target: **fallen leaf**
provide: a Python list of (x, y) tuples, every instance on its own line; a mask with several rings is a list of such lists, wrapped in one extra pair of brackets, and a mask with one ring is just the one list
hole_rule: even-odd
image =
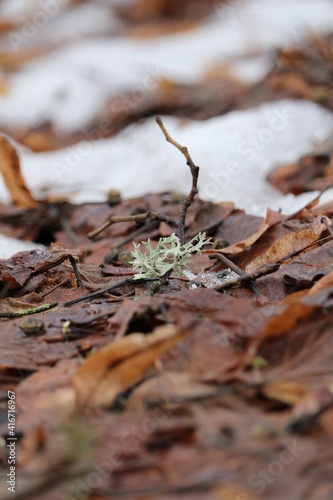
[(317, 227), (317, 232), (312, 228), (289, 233), (281, 237), (264, 253), (251, 262), (246, 268), (246, 272), (249, 273), (253, 272), (269, 264), (278, 262), (287, 257), (291, 257), (294, 253), (299, 252), (318, 240), (320, 237), (322, 232), (327, 228), (322, 224), (319, 233)]
[(256, 232), (250, 235), (241, 241), (234, 244), (228, 246), (222, 249), (214, 250), (205, 250), (205, 253), (215, 253), (236, 254), (241, 253), (252, 245), (270, 228), (274, 226), (286, 218), (287, 217), (268, 208), (266, 218), (262, 222)]
[(160, 357), (164, 353), (179, 341), (187, 332), (181, 332), (171, 325), (155, 328), (153, 333), (145, 335), (141, 334), (133, 334), (101, 349), (95, 354), (86, 360), (73, 376), (72, 383), (76, 390), (80, 404), (99, 407), (112, 405), (118, 395), (129, 388), (143, 378), (147, 371)]
[(332, 287), (333, 283), (333, 271), (330, 272), (330, 273), (324, 276), (316, 282), (312, 288), (310, 290), (308, 294), (310, 295), (314, 295), (330, 287)]
[(267, 397), (287, 404), (294, 405), (304, 398), (307, 393), (307, 389), (303, 386), (297, 382), (285, 381), (281, 380), (279, 381), (275, 381), (264, 385), (262, 389), (263, 394)]
[(33, 198), (30, 191), (27, 187), (21, 173), (19, 159), (15, 149), (5, 137), (0, 137), (0, 170), (10, 194), (13, 203), (27, 209), (36, 207), (37, 203)]

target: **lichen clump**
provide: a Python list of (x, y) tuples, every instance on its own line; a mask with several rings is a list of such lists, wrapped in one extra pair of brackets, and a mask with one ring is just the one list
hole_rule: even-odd
[(171, 236), (159, 239), (156, 249), (151, 246), (150, 240), (141, 243), (146, 247), (148, 252), (144, 253), (140, 251), (140, 244), (133, 243), (134, 247), (132, 254), (134, 258), (130, 265), (135, 269), (140, 271), (134, 275), (134, 279), (147, 278), (158, 278), (163, 276), (169, 271), (173, 270), (181, 274), (183, 270), (188, 263), (192, 253), (200, 254), (203, 246), (211, 243), (210, 238), (206, 238), (206, 233), (200, 233), (194, 237), (191, 241), (181, 246), (179, 237), (174, 233)]

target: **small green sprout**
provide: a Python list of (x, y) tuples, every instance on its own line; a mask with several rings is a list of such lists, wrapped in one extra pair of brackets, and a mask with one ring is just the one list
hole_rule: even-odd
[(268, 365), (268, 361), (266, 359), (259, 355), (257, 355), (252, 358), (250, 362), (251, 367), (256, 370), (259, 370), (267, 366)]
[(191, 241), (181, 246), (179, 237), (173, 233), (170, 237), (160, 238), (156, 248), (157, 249), (153, 249), (149, 240), (146, 242), (142, 242), (150, 253), (143, 253), (139, 250), (140, 244), (133, 243), (134, 247), (132, 254), (134, 258), (130, 263), (134, 269), (139, 269), (138, 273), (134, 275), (134, 279), (147, 278), (158, 278), (164, 276), (167, 272), (172, 270), (181, 273), (188, 262), (192, 253), (200, 254), (203, 246), (211, 243), (210, 238), (206, 238), (206, 233), (200, 233), (194, 237)]

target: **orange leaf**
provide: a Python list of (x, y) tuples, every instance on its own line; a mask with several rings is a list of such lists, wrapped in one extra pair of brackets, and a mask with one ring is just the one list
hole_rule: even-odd
[(266, 218), (261, 224), (259, 228), (256, 232), (249, 236), (245, 239), (237, 243), (228, 246), (222, 249), (206, 249), (204, 252), (208, 254), (216, 253), (231, 254), (237, 254), (242, 252), (255, 243), (269, 228), (274, 226), (286, 218), (285, 216), (268, 208)]
[(332, 286), (333, 284), (333, 271), (330, 272), (330, 273), (324, 276), (316, 282), (314, 286), (309, 291), (308, 295), (313, 295), (322, 291)]
[(246, 268), (246, 272), (249, 273), (253, 272), (271, 263), (275, 263), (287, 257), (291, 256), (295, 253), (307, 248), (311, 244), (317, 241), (320, 237), (322, 231), (327, 228), (322, 224), (322, 228), (316, 228), (316, 231), (312, 228), (289, 233), (281, 237), (265, 252), (252, 261)]
[(27, 209), (35, 207), (37, 203), (33, 198), (30, 192), (26, 185), (21, 173), (19, 159), (15, 149), (6, 138), (0, 136), (0, 170), (4, 179), (5, 184), (10, 192), (11, 198), (13, 203)]
[(83, 405), (98, 406), (111, 406), (119, 394), (128, 389), (144, 377), (148, 369), (168, 350), (184, 336), (184, 332), (179, 332), (174, 326), (166, 325), (155, 329), (152, 334), (131, 334), (110, 345), (104, 347), (85, 361), (81, 367), (74, 373), (72, 381), (77, 393), (79, 402)]

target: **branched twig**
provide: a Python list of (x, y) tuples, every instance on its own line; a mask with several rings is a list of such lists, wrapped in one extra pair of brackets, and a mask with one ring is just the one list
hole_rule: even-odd
[(183, 201), (179, 220), (170, 217), (161, 213), (150, 210), (142, 214), (123, 216), (111, 216), (99, 227), (88, 234), (88, 238), (93, 239), (113, 224), (121, 222), (135, 222), (140, 223), (148, 220), (152, 221), (165, 222), (170, 225), (177, 228), (177, 234), (182, 246), (185, 242), (185, 223), (187, 212), (194, 198), (198, 192), (197, 186), (199, 171), (199, 167), (195, 165), (189, 154), (187, 147), (182, 146), (169, 135), (160, 117), (156, 117), (156, 121), (163, 133), (167, 141), (173, 145), (185, 156), (187, 164), (190, 168), (192, 177), (192, 185), (191, 190), (187, 198)]
[(111, 248), (111, 250), (105, 255), (104, 260), (105, 263), (108, 264), (117, 259), (119, 255), (122, 250), (123, 246), (129, 242), (133, 241), (135, 237), (141, 234), (141, 233), (153, 228), (157, 227), (156, 221), (154, 222), (147, 222), (141, 226), (140, 226), (134, 231), (129, 235), (128, 235), (122, 240), (118, 243), (116, 247)]
[(185, 241), (185, 221), (188, 209), (192, 202), (198, 191), (197, 185), (199, 172), (199, 167), (195, 165), (188, 151), (187, 147), (181, 145), (170, 136), (165, 127), (160, 117), (156, 117), (156, 121), (163, 133), (167, 141), (173, 145), (185, 156), (187, 165), (190, 167), (192, 178), (192, 185), (191, 190), (187, 198), (183, 201), (182, 206), (178, 227), (178, 236), (182, 245), (184, 245)]
[(134, 215), (122, 216), (113, 216), (109, 217), (107, 221), (102, 225), (98, 228), (88, 234), (88, 238), (93, 239), (106, 229), (113, 224), (121, 222), (133, 222), (140, 223), (148, 220), (152, 221), (165, 222), (172, 226), (178, 227), (178, 221), (175, 219), (163, 214), (153, 211), (148, 211), (143, 213)]

